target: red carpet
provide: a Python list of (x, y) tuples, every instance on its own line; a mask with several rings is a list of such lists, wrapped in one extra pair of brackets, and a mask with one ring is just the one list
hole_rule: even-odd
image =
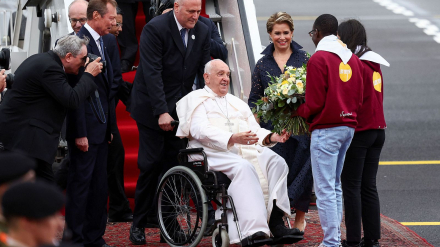
[[(427, 246), (434, 246), (405, 226), (394, 220), (382, 215), (381, 217), (382, 223), (382, 238), (380, 241), (382, 247), (391, 246), (416, 246), (420, 247)], [(303, 240), (292, 246), (317, 246), (322, 240), (322, 230), (319, 223), (319, 218), (316, 210), (312, 210), (306, 215), (307, 219), (307, 226), (304, 240)], [(130, 223), (117, 223), (115, 224), (108, 224), (105, 236), (104, 237), (109, 245), (114, 246), (135, 246), (128, 240), (129, 234)], [(143, 246), (169, 246), (166, 244), (159, 244), (159, 229), (146, 229), (147, 244)], [(212, 246), (210, 237), (205, 237), (199, 245), (200, 246)], [(342, 232), (342, 237), (345, 238), (345, 227), (343, 223)]]

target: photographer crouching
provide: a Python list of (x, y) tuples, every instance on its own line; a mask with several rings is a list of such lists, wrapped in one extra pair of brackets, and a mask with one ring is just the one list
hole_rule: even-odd
[[(68, 109), (77, 109), (97, 88), (94, 82), (94, 77), (101, 73), (102, 65), (99, 58), (88, 64), (87, 50), (88, 38), (82, 39), (74, 35), (68, 35), (58, 40), (57, 46), (51, 51), (29, 57), (17, 68), (13, 86), (5, 95), (0, 108), (0, 140), (3, 144), (5, 150), (19, 151), (32, 158), (36, 159), (37, 163), (36, 176), (54, 183), (52, 167), (56, 153), (61, 128)], [(83, 66), (87, 65), (81, 78), (74, 88), (69, 85), (67, 74), (77, 74)], [(5, 83), (4, 72), (0, 74), (0, 90)]]

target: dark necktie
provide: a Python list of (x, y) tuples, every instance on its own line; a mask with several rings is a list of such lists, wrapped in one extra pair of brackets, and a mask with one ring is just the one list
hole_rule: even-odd
[(101, 53), (102, 57), (101, 58), (102, 61), (105, 61), (104, 46), (102, 37), (101, 36), (98, 40), (100, 41)]
[(187, 46), (186, 47), (185, 37), (186, 31), (187, 29), (186, 28), (182, 28), (180, 31), (180, 33), (185, 49)]

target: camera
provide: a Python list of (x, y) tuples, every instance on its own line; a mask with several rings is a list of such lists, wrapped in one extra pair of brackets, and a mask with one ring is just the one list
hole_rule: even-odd
[(10, 56), (10, 50), (7, 48), (2, 48), (0, 52), (0, 70), (5, 69), (5, 70), (9, 70), (10, 68), (11, 57)]
[[(88, 53), (87, 57), (89, 58), (89, 63), (90, 63), (97, 59), (99, 56), (96, 55), (91, 53)], [(104, 73), (106, 73), (106, 61), (101, 60), (100, 62), (103, 66), (102, 71)]]
[(15, 76), (15, 75), (11, 73), (12, 74), (8, 74), (6, 77), (6, 87), (7, 89), (11, 89), (14, 82)]

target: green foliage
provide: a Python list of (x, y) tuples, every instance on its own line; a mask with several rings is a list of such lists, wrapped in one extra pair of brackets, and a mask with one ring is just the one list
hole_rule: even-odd
[(304, 103), (306, 82), (306, 63), (297, 69), (291, 66), (285, 68), (285, 72), (278, 77), (267, 74), (271, 81), (268, 87), (264, 91), (264, 96), (256, 102), (256, 106), (252, 110), (263, 122), (267, 122), (271, 121), (274, 128), (273, 132), (280, 133), (285, 129), (286, 130), (294, 135), (309, 134), (308, 126), (303, 118), (298, 116), (292, 117), (292, 112), (296, 111), (300, 104)]

